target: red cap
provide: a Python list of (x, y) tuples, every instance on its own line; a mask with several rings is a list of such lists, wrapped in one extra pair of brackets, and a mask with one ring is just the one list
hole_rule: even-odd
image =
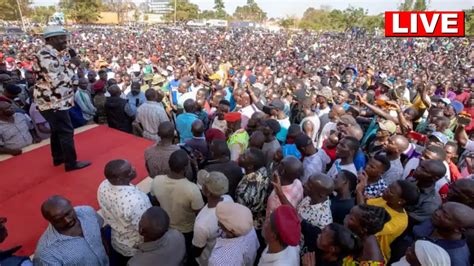
[(281, 205), (273, 212), (274, 220), (276, 229), (281, 241), (290, 246), (295, 246), (299, 245), (301, 234), (301, 227), (299, 219), (295, 210), (292, 206), (288, 205)]
[(226, 113), (224, 116), (224, 120), (228, 122), (236, 122), (241, 120), (241, 113), (237, 112), (229, 112), (231, 113)]
[(211, 128), (207, 130), (205, 134), (206, 140), (209, 140), (207, 141), (211, 142), (214, 140), (226, 140), (226, 136), (225, 135), (221, 130), (215, 128)]
[(93, 84), (93, 90), (96, 91), (101, 90), (105, 88), (105, 82), (101, 80), (97, 81), (97, 82)]
[(4, 60), (9, 63), (15, 62), (15, 59), (12, 57), (8, 57)]
[(4, 54), (0, 52), (0, 60), (3, 58)]

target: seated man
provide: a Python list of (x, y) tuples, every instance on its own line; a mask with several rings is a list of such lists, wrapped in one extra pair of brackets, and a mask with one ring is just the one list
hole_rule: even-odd
[(144, 243), (138, 244), (138, 253), (128, 262), (128, 266), (149, 266), (157, 265), (157, 261), (161, 265), (182, 265), (185, 255), (185, 241), (183, 235), (177, 230), (169, 228), (170, 223), (170, 219), (167, 213), (160, 207), (150, 207), (142, 216), (139, 225), (139, 230), (140, 234), (144, 239)]
[(49, 222), (49, 226), (43, 234), (38, 242), (34, 258), (34, 265), (109, 265), (108, 257), (104, 248), (101, 236), (101, 228), (103, 224), (103, 220), (95, 211), (92, 207), (86, 206), (80, 206), (73, 208), (69, 200), (60, 196), (53, 196), (45, 201), (41, 207), (41, 211), (44, 218)]
[(51, 134), (51, 129), (49, 124), (46, 120), (41, 114), (38, 109), (36, 103), (32, 103), (29, 110), (29, 115), (32, 120), (33, 124), (34, 124), (35, 130), (38, 136), (41, 140), (49, 139)]
[(25, 110), (23, 109), (25, 105), (26, 98), (28, 95), (25, 90), (23, 90), (20, 86), (13, 84), (7, 84), (4, 89), (3, 94), (0, 95), (0, 101), (4, 101), (9, 103), (12, 104), (13, 110), (16, 112), (25, 113)]
[(22, 153), (21, 149), (27, 146), (40, 141), (36, 134), (34, 131), (34, 127), (29, 117), (21, 113), (15, 113), (13, 107), (10, 103), (0, 101), (0, 154), (18, 155)]
[[(15, 254), (20, 248), (21, 250), (21, 246), (16, 246), (6, 250), (0, 250), (0, 265), (15, 265), (28, 266), (33, 265), (28, 256), (16, 256)], [(8, 231), (6, 227), (5, 226), (6, 221), (7, 223), (7, 218), (5, 217), (0, 217), (0, 243), (4, 242), (8, 236)]]
[(106, 97), (105, 107), (105, 111), (109, 127), (128, 133), (132, 133), (132, 121), (135, 114), (126, 100), (120, 97), (121, 93), (120, 89), (116, 84), (108, 88), (108, 92), (110, 93), (110, 97)]

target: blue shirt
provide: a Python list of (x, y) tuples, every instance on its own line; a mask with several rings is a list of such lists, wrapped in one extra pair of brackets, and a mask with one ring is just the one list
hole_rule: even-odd
[(366, 160), (365, 153), (360, 149), (359, 149), (354, 158), (353, 162), (358, 172), (359, 171), (362, 169), (365, 169), (366, 165)]
[(143, 104), (146, 100), (146, 98), (143, 92), (140, 91), (139, 95), (134, 96), (130, 91), (127, 95), (128, 104), (134, 117), (135, 115), (136, 117), (138, 107)]
[(171, 93), (172, 97), (172, 103), (173, 105), (177, 105), (178, 103), (178, 95), (177, 88), (178, 88), (180, 84), (180, 80), (173, 80), (169, 82), (167, 86), (167, 90)]
[(192, 139), (193, 137), (191, 129), (192, 127), (192, 123), (196, 120), (198, 119), (197, 115), (193, 113), (185, 113), (178, 115), (176, 121), (176, 128), (179, 134), (180, 139), (180, 143), (184, 143), (187, 139)]
[(109, 265), (109, 261), (102, 243), (101, 232), (101, 226), (103, 222), (94, 209), (88, 206), (79, 206), (74, 208), (81, 225), (83, 237), (73, 237), (60, 234), (50, 223), (38, 242), (34, 258), (34, 265), (97, 265), (104, 266)]
[(282, 146), (282, 151), (283, 157), (291, 156), (295, 156), (296, 158), (301, 159), (301, 154), (297, 148), (295, 144), (286, 144)]
[(430, 218), (424, 222), (418, 225), (414, 226), (413, 233), (416, 239), (422, 238), (426, 238), (430, 241), (446, 250), (450, 257), (451, 261), (451, 265), (460, 266), (466, 266), (470, 265), (470, 253), (465, 239), (455, 240), (451, 240), (439, 239), (431, 237), (431, 235), (435, 229)]

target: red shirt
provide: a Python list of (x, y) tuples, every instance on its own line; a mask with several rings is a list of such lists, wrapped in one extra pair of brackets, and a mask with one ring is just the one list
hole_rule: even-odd
[(330, 158), (332, 162), (333, 161), (336, 160), (336, 147), (330, 149), (325, 146), (327, 145), (325, 145), (327, 140), (326, 139), (323, 143), (322, 149), (323, 149)]
[[(470, 114), (472, 118), (473, 116), (474, 118), (474, 107), (466, 107), (465, 106), (464, 111)], [(474, 129), (474, 120), (465, 128), (468, 133)]]
[(462, 176), (457, 166), (452, 162), (449, 163), (449, 168), (451, 176), (451, 182), (454, 182), (461, 178), (462, 178)]
[(464, 90), (463, 92), (457, 95), (456, 94), (455, 100), (456, 100), (464, 104), (465, 105), (466, 105), (468, 100), (470, 97), (470, 91), (468, 91)]

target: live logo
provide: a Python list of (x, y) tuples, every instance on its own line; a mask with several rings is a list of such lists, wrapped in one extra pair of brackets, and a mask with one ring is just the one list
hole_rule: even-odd
[(465, 29), (464, 12), (446, 11), (414, 12), (395, 12), (389, 11), (385, 13), (385, 36), (388, 37), (463, 37), (465, 34)]

